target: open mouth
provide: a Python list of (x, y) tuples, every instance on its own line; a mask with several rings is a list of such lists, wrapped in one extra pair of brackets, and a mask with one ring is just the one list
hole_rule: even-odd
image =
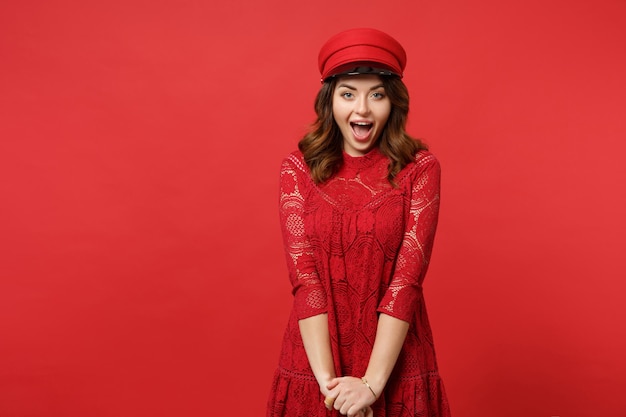
[(372, 129), (373, 125), (372, 123), (364, 122), (351, 122), (350, 124), (352, 128), (352, 130), (354, 134), (357, 139), (363, 139), (367, 138), (369, 134)]

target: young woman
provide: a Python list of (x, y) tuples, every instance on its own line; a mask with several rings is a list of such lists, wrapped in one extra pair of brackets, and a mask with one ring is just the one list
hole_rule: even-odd
[(364, 28), (349, 30), (335, 35), (320, 49), (319, 64), (323, 83), (315, 103), (317, 118), (310, 132), (299, 142), (299, 150), (288, 156), (282, 164), (280, 186), (280, 217), (290, 279), (293, 286), (294, 304), (285, 334), (278, 368), (275, 374), (267, 410), (267, 417), (325, 417), (343, 415), (358, 417), (451, 416), (444, 388), (438, 373), (432, 337), (422, 293), (422, 285), (430, 257), (438, 218), (440, 173), (438, 161), (421, 142), (410, 137), (405, 130), (409, 106), (408, 91), (401, 80), (406, 61), (405, 51), (395, 39), (377, 30)]

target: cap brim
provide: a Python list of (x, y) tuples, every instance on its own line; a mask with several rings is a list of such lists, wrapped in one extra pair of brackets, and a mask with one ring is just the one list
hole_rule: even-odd
[(331, 74), (322, 79), (322, 81), (341, 76), (349, 76), (367, 74), (372, 74), (382, 76), (396, 76), (401, 78), (401, 75), (389, 68), (383, 67), (379, 63), (371, 62), (360, 62), (354, 63), (345, 64), (332, 71)]
[(338, 72), (328, 76), (326, 79), (341, 76), (347, 76), (358, 75), (371, 74), (385, 76), (398, 76), (400, 75), (388, 69), (380, 68), (369, 66), (359, 66), (355, 67), (351, 65), (350, 68), (342, 69)]

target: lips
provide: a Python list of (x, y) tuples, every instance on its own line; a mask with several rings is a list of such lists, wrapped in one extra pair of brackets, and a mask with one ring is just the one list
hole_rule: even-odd
[(356, 140), (365, 140), (368, 138), (373, 126), (373, 123), (365, 121), (359, 121), (355, 122), (350, 122), (351, 128)]

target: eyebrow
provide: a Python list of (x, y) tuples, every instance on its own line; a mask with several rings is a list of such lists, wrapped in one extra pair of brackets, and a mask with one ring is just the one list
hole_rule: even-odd
[[(357, 88), (348, 84), (342, 83), (337, 86), (337, 88), (341, 88), (343, 87), (347, 88), (351, 90), (357, 90)], [(379, 84), (374, 86), (369, 90), (372, 91), (380, 88), (384, 88), (384, 84), (382, 83)]]

